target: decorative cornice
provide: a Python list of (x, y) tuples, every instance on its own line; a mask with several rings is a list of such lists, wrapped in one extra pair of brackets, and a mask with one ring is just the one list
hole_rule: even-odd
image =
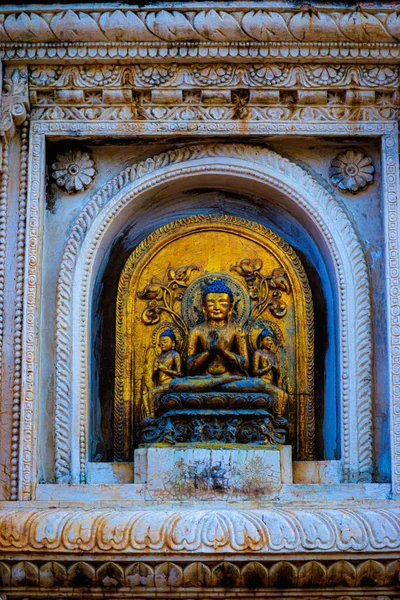
[(357, 5), (354, 9), (336, 6), (314, 7), (307, 5), (300, 8), (268, 5), (250, 2), (237, 8), (231, 5), (217, 5), (211, 9), (198, 3), (183, 3), (168, 10), (161, 6), (142, 8), (117, 8), (98, 7), (94, 10), (86, 5), (77, 9), (48, 7), (5, 11), (0, 12), (0, 42), (31, 42), (35, 43), (64, 42), (71, 43), (83, 41), (94, 42), (218, 42), (222, 43), (241, 42), (350, 42), (358, 44), (367, 43), (373, 40), (378, 43), (394, 43), (400, 40), (400, 22), (397, 11), (392, 7)]
[(300, 7), (288, 4), (246, 2), (237, 7), (229, 3), (215, 2), (212, 9), (200, 3), (189, 2), (166, 9), (162, 6), (132, 7), (99, 6), (94, 9), (87, 5), (76, 8), (49, 7), (2, 10), (0, 14), (0, 58), (11, 60), (63, 59), (78, 62), (86, 59), (157, 60), (229, 59), (237, 61), (258, 57), (262, 60), (295, 60), (299, 57), (325, 60), (330, 57), (339, 61), (394, 61), (399, 57), (400, 21), (395, 6), (372, 6), (368, 4), (358, 4), (354, 7), (304, 5)]
[(154, 123), (157, 128), (163, 123), (171, 123), (181, 128), (184, 123), (191, 123), (192, 131), (197, 131), (200, 123), (245, 122), (248, 128), (252, 122), (259, 125), (276, 121), (353, 122), (394, 120), (397, 116), (399, 68), (391, 65), (363, 65), (311, 64), (291, 65), (282, 63), (262, 64), (256, 61), (244, 64), (195, 62), (191, 65), (167, 64), (134, 64), (129, 66), (92, 64), (76, 66), (66, 65), (43, 65), (30, 67), (29, 80), (32, 120), (97, 122), (128, 121)]
[(400, 522), (400, 508), (394, 506), (382, 508), (275, 508), (245, 510), (223, 509), (139, 510), (112, 509), (88, 510), (76, 509), (4, 510), (0, 512), (0, 552), (8, 558), (15, 552), (50, 554), (78, 553), (82, 555), (100, 553), (111, 555), (122, 552), (126, 555), (142, 554), (147, 551), (156, 554), (180, 554), (196, 552), (200, 554), (243, 553), (331, 553), (367, 552), (398, 553)]

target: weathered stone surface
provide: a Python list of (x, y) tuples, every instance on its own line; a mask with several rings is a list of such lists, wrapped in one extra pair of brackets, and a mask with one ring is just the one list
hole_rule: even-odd
[[(219, 447), (215, 443), (213, 448), (190, 445), (186, 447), (179, 445), (175, 447), (151, 447), (135, 451), (135, 460), (137, 455), (146, 456), (147, 467), (145, 477), (148, 499), (157, 500), (255, 500), (267, 497), (276, 497), (281, 487), (282, 480), (281, 471), (287, 480), (291, 478), (290, 454), (279, 449), (253, 447)], [(141, 472), (138, 479), (143, 480)]]

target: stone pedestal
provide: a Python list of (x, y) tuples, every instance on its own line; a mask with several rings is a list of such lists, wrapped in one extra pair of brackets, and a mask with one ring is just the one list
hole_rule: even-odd
[(199, 445), (181, 446), (177, 445), (173, 447), (155, 447), (141, 448), (135, 451), (135, 483), (146, 484), (148, 500), (185, 500), (189, 499), (206, 500), (259, 500), (263, 497), (271, 498), (277, 496), (283, 483), (292, 483), (292, 473), (291, 446), (282, 446), (277, 448), (246, 446), (213, 446)]

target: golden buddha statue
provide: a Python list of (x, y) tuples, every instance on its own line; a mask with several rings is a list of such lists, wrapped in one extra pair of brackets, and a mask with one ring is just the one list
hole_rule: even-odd
[[(221, 279), (216, 279), (206, 287), (202, 295), (203, 322), (190, 328), (187, 335), (186, 377), (180, 377), (180, 358), (174, 348), (175, 335), (172, 330), (162, 333), (160, 337), (161, 354), (155, 359), (153, 367), (153, 381), (157, 385), (146, 393), (143, 404), (143, 417), (151, 417), (142, 421), (142, 438), (144, 442), (159, 441), (171, 444), (185, 440), (202, 441), (210, 439), (231, 443), (235, 440), (243, 443), (252, 442), (260, 444), (283, 441), (287, 422), (282, 417), (282, 410), (287, 394), (275, 384), (271, 365), (278, 366), (277, 356), (270, 350), (260, 349), (256, 360), (258, 378), (248, 375), (250, 365), (246, 333), (240, 324), (231, 319), (234, 303), (234, 295), (229, 286)], [(247, 409), (237, 409), (245, 404)]]
[(201, 392), (215, 390), (227, 392), (250, 392), (271, 391), (271, 385), (263, 379), (248, 376), (249, 360), (247, 342), (245, 333), (241, 326), (230, 320), (233, 304), (233, 294), (230, 288), (221, 280), (214, 280), (203, 292), (203, 310), (206, 321), (189, 329), (188, 342), (187, 361), (188, 377), (175, 379), (171, 382), (170, 389), (177, 392)]
[(287, 436), (300, 449), (297, 456), (308, 458), (313, 455), (314, 416), (313, 409), (313, 309), (310, 289), (301, 263), (292, 249), (275, 233), (258, 224), (224, 215), (202, 215), (189, 217), (163, 227), (137, 246), (125, 264), (118, 287), (116, 327), (114, 422), (114, 455), (117, 460), (131, 460), (132, 448), (142, 444), (167, 443), (208, 443), (269, 444), (285, 443)]

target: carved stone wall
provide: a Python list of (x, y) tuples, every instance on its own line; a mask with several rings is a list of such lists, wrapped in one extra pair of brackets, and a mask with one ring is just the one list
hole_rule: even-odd
[[(10, 598), (54, 598), (56, 588), (69, 597), (108, 595), (112, 597), (176, 597), (183, 594), (247, 598), (254, 588), (261, 597), (280, 597), (282, 586), (286, 597), (397, 598), (399, 533), (400, 447), (398, 192), (399, 12), (394, 3), (362, 3), (355, 7), (246, 2), (236, 6), (218, 2), (184, 3), (167, 9), (161, 5), (68, 8), (55, 5), (0, 9), (0, 58), (2, 62), (0, 137), (0, 318), (1, 387), (0, 420), (0, 589)], [(332, 464), (296, 465), (299, 477), (313, 470), (314, 478), (283, 486), (279, 499), (262, 507), (250, 502), (241, 506), (155, 505), (147, 500), (143, 484), (87, 482), (91, 370), (90, 323), (95, 277), (124, 223), (137, 221), (147, 235), (159, 225), (158, 198), (179, 213), (171, 198), (206, 185), (245, 194), (249, 189), (261, 203), (281, 206), (300, 222), (320, 249), (338, 307), (330, 306), (337, 324), (338, 401), (341, 455)], [(333, 484), (323, 473), (340, 473)]]

